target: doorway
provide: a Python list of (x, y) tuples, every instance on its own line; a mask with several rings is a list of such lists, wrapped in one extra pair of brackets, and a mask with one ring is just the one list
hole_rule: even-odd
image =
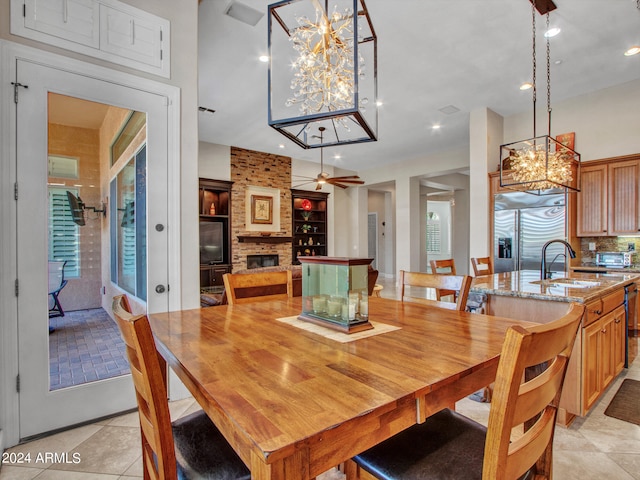
[[(16, 174), (19, 193), (17, 204), (17, 275), (21, 288), (18, 296), (19, 426), (19, 435), (22, 439), (127, 410), (136, 406), (132, 383), (128, 375), (107, 376), (86, 381), (69, 388), (54, 388), (50, 373), (51, 342), (50, 325), (59, 332), (70, 319), (74, 303), (79, 310), (103, 310), (109, 317), (111, 296), (124, 292), (134, 299), (140, 310), (168, 311), (168, 295), (160, 288), (147, 298), (147, 283), (162, 286), (168, 284), (167, 195), (168, 150), (167, 146), (168, 104), (166, 97), (86, 76), (60, 70), (23, 60), (17, 60), (17, 82), (30, 88), (21, 91), (16, 110)], [(106, 131), (96, 134), (100, 149), (91, 174), (83, 175), (84, 163), (74, 161), (74, 155), (51, 148), (61, 139), (80, 145), (83, 132), (69, 133), (67, 128), (52, 127), (49, 114), (54, 115), (57, 95), (104, 105), (113, 112), (143, 112), (146, 119), (146, 139), (143, 145), (129, 145), (131, 155), (114, 159), (112, 155), (114, 136)], [(58, 300), (65, 314), (49, 318), (50, 303), (49, 268), (51, 262), (62, 262), (67, 284), (58, 292)], [(134, 279), (145, 279), (132, 291), (112, 277), (113, 244), (117, 242), (126, 251), (115, 271), (133, 273)], [(131, 163), (133, 157), (134, 184), (121, 182), (122, 194), (114, 198), (112, 185), (118, 182), (118, 173)], [(65, 213), (62, 227), (52, 224), (52, 211), (58, 207)], [(126, 199), (136, 199), (129, 209), (137, 215), (137, 223), (130, 216), (125, 223)], [(142, 175), (136, 159), (144, 148), (145, 169)], [(109, 132), (119, 132), (127, 122), (118, 122)], [(146, 163), (146, 150), (153, 153), (153, 162)], [(150, 214), (155, 228), (148, 229)], [(53, 134), (55, 129), (64, 131), (59, 137)], [(79, 354), (75, 363), (82, 363), (83, 355)], [(118, 232), (109, 226), (114, 223), (120, 227)], [(147, 187), (141, 195), (140, 183)], [(86, 152), (79, 151), (78, 156), (83, 158)]]

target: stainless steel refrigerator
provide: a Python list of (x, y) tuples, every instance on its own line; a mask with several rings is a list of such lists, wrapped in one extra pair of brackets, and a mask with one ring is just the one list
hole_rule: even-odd
[[(495, 195), (494, 228), (494, 269), (496, 273), (508, 271), (523, 270), (539, 270), (541, 262), (541, 253), (543, 245), (548, 241), (554, 239), (566, 239), (565, 194), (538, 196), (522, 192), (515, 192)], [(551, 244), (547, 250), (547, 266), (550, 266), (552, 271), (564, 271), (566, 259), (564, 246), (560, 244)]]

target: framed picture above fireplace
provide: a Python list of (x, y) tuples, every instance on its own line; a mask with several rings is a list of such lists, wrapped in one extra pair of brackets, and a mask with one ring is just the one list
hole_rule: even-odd
[(262, 195), (251, 195), (251, 223), (258, 224), (273, 224), (273, 197)]
[(276, 188), (262, 187), (248, 185), (245, 191), (245, 216), (246, 230), (250, 232), (280, 232), (280, 190)]

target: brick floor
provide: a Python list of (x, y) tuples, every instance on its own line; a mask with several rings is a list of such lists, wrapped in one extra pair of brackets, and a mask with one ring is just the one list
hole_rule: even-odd
[(67, 312), (64, 317), (51, 318), (50, 323), (54, 330), (49, 336), (50, 391), (72, 386), (122, 375), (130, 373), (124, 344), (117, 326), (104, 309), (95, 309)]

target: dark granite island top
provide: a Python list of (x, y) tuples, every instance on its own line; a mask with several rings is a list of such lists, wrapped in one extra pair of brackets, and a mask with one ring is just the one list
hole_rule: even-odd
[(586, 303), (599, 298), (636, 281), (640, 279), (640, 273), (604, 273), (554, 272), (554, 278), (542, 281), (540, 279), (540, 272), (536, 270), (522, 270), (481, 276), (474, 278), (470, 292), (474, 293), (558, 302), (573, 302)]

